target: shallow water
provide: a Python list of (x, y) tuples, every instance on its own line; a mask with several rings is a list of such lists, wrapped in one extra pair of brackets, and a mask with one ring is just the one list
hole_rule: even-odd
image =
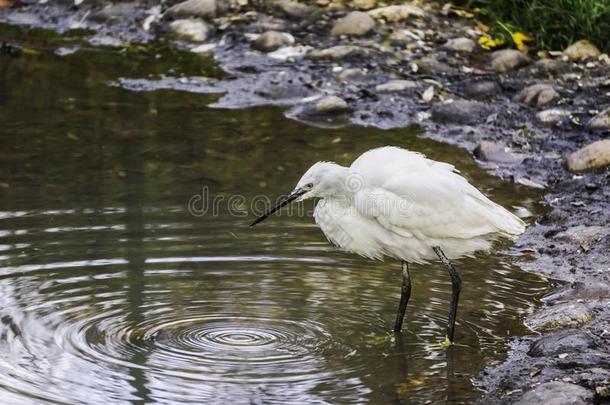
[[(346, 164), (368, 148), (389, 144), (406, 147), (455, 164), (475, 184), (505, 206), (520, 205), (536, 212), (536, 194), (483, 173), (465, 151), (416, 137), (417, 128), (388, 131), (367, 128), (317, 129), (285, 119), (280, 109), (218, 110), (205, 107), (216, 97), (168, 90), (136, 93), (107, 85), (120, 77), (139, 78), (162, 74), (220, 74), (211, 61), (157, 49), (126, 52), (86, 50), (58, 58), (52, 50), (76, 39), (42, 39), (25, 44), (43, 50), (39, 56), (0, 57), (0, 396), (5, 403), (266, 403), (409, 403), (468, 402), (479, 395), (469, 381), (486, 366), (503, 358), (507, 337), (525, 332), (521, 320), (546, 290), (546, 282), (511, 265), (515, 258), (501, 253), (457, 262), (464, 284), (458, 315), (457, 346), (445, 352), (436, 346), (444, 337), (450, 294), (450, 277), (439, 265), (412, 266), (413, 290), (403, 335), (390, 334), (399, 297), (400, 272), (397, 262), (373, 262), (335, 250), (306, 215), (278, 216), (249, 229), (251, 201), (290, 191), (302, 173), (315, 160), (334, 160)], [(3, 26), (3, 33), (24, 39), (21, 33)]]

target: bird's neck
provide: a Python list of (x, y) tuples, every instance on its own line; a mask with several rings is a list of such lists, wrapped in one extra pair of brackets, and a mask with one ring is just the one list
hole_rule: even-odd
[(347, 202), (353, 199), (354, 195), (363, 184), (362, 183), (363, 179), (358, 175), (352, 172), (349, 168), (338, 165), (334, 165), (332, 172), (328, 174), (326, 179), (327, 185), (320, 196), (321, 198)]

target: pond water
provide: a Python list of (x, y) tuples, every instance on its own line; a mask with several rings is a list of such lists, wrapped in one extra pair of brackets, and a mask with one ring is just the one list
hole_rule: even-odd
[[(420, 151), (433, 158), (452, 162), (477, 186), (505, 206), (520, 205), (537, 212), (535, 193), (485, 174), (465, 151), (417, 137), (417, 128), (384, 131), (368, 128), (317, 129), (284, 118), (280, 109), (265, 107), (242, 110), (207, 109), (214, 96), (174, 91), (132, 92), (107, 84), (120, 77), (144, 78), (162, 74), (221, 74), (209, 59), (162, 49), (135, 49), (127, 52), (87, 49), (59, 58), (52, 50), (78, 38), (48, 38), (48, 34), (33, 32), (24, 44), (41, 50), (41, 55), (0, 58), (0, 396), (4, 403), (359, 403), (465, 403), (481, 395), (470, 382), (486, 366), (504, 358), (508, 336), (525, 333), (522, 320), (547, 288), (546, 282), (513, 266), (514, 258), (502, 252), (457, 262), (464, 281), (458, 316), (457, 345), (446, 352), (436, 346), (444, 337), (451, 288), (449, 276), (440, 264), (412, 266), (413, 292), (402, 335), (391, 333), (400, 291), (400, 269), (397, 262), (374, 262), (341, 252), (329, 245), (308, 215), (277, 216), (251, 229), (250, 202), (258, 196), (272, 197), (291, 190), (303, 171), (316, 160), (334, 160), (345, 165), (368, 148), (390, 144)], [(23, 43), (23, 32), (4, 26), (0, 32)]]

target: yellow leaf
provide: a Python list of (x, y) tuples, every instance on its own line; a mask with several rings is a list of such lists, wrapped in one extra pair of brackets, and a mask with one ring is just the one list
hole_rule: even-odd
[(531, 42), (534, 38), (531, 36), (527, 34), (520, 32), (515, 32), (511, 34), (512, 36), (513, 41), (518, 49), (521, 51), (527, 51), (527, 47), (524, 42)]
[(488, 35), (484, 35), (479, 38), (479, 44), (482, 48), (486, 50), (490, 50), (498, 47), (504, 44), (504, 40), (500, 38), (494, 38)]

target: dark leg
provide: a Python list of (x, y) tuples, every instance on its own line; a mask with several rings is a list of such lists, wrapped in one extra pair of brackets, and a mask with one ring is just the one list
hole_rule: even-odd
[(454, 341), (455, 324), (460, 291), (461, 289), (461, 279), (459, 273), (455, 269), (452, 264), (442, 251), (440, 247), (437, 246), (432, 248), (441, 261), (445, 266), (450, 274), (452, 285), (452, 294), (447, 331), (447, 337), (451, 343)]
[(405, 314), (407, 305), (410, 297), (411, 291), (411, 283), (409, 271), (407, 262), (403, 261), (401, 262), (402, 276), (401, 297), (395, 323), (394, 332), (400, 332), (402, 327), (403, 321)]

